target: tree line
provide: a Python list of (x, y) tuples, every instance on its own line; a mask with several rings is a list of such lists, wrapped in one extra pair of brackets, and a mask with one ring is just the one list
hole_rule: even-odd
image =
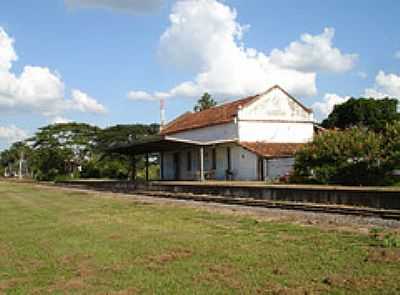
[(40, 128), (30, 139), (12, 144), (10, 148), (0, 153), (0, 169), (3, 174), (8, 171), (15, 174), (19, 172), (21, 159), (31, 176), (37, 180), (52, 180), (65, 177), (98, 178), (108, 178), (125, 179), (132, 176), (134, 160), (139, 173), (144, 166), (144, 158), (122, 155), (108, 152), (108, 148), (117, 145), (127, 144), (133, 141), (159, 133), (159, 124), (146, 125), (142, 124), (124, 125), (118, 125), (102, 129), (98, 127), (83, 123), (67, 123), (63, 124), (53, 124)]

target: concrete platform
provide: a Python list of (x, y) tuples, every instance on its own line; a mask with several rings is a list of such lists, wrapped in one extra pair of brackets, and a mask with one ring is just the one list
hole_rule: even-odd
[(192, 182), (183, 181), (173, 182), (156, 181), (145, 183), (139, 183), (124, 181), (80, 180), (76, 181), (68, 181), (60, 182), (61, 185), (82, 186), (95, 189), (134, 193), (138, 190), (159, 191), (208, 195), (242, 198), (247, 198), (276, 201), (283, 201), (305, 203), (330, 204), (383, 209), (387, 209), (400, 210), (400, 188), (388, 187), (357, 187), (335, 186), (309, 185), (273, 185), (260, 182), (222, 182), (218, 181)]

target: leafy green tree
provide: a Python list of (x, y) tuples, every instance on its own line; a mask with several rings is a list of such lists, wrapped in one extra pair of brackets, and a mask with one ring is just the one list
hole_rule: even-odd
[(133, 178), (134, 166), (139, 171), (144, 169), (145, 163), (143, 156), (123, 155), (116, 153), (111, 153), (107, 150), (112, 146), (128, 144), (137, 140), (139, 140), (158, 134), (160, 128), (159, 124), (152, 124), (148, 125), (140, 124), (134, 124), (130, 125), (117, 125), (102, 130), (97, 138), (96, 151), (101, 155), (96, 161), (95, 166), (99, 168), (101, 177), (114, 178)]
[(387, 166), (387, 170), (400, 169), (400, 121), (397, 121), (392, 124), (388, 124), (385, 129), (383, 133), (383, 138), (384, 142), (383, 144), (385, 157), (387, 159), (385, 163)]
[(375, 131), (380, 132), (384, 129), (386, 125), (400, 119), (400, 115), (397, 111), (397, 99), (392, 99), (386, 98), (381, 100), (370, 98), (360, 98), (358, 99), (352, 98), (340, 105), (336, 105), (330, 115), (322, 122), (322, 126), (326, 128), (336, 128), (343, 129), (358, 126), (363, 126)]
[(326, 184), (365, 185), (380, 185), (389, 184), (391, 180), (391, 172), (399, 165), (400, 155), (399, 149), (400, 145), (400, 123), (396, 122), (395, 125), (387, 125), (381, 134), (365, 128), (356, 127), (340, 131), (328, 131), (316, 136), (312, 142), (306, 145), (302, 150), (297, 153), (295, 161), (295, 179), (302, 181), (310, 181)]
[(82, 123), (66, 123), (64, 124), (53, 124), (40, 128), (32, 138), (28, 139), (33, 149), (32, 164), (32, 170), (35, 178), (42, 180), (52, 180), (58, 176), (64, 176), (78, 173), (78, 167), (82, 167), (91, 157), (96, 143), (96, 138), (101, 128)]
[(5, 150), (0, 153), (0, 171), (1, 175), (4, 175), (5, 169), (8, 168), (17, 173), (19, 166), (19, 162), (22, 158), (25, 162), (28, 167), (30, 166), (31, 157), (32, 155), (32, 151), (31, 147), (24, 142), (16, 142), (11, 145), (9, 149)]
[(132, 124), (130, 125), (117, 125), (109, 127), (104, 129), (99, 132), (96, 141), (96, 146), (98, 150), (104, 150), (109, 148), (115, 145), (127, 144), (136, 140), (144, 138), (147, 136), (158, 134), (160, 128), (159, 124), (152, 124), (148, 125), (140, 124)]
[(208, 109), (217, 105), (217, 103), (212, 97), (208, 92), (204, 93), (202, 97), (198, 100), (196, 106), (195, 104), (194, 110), (195, 112), (199, 112)]
[(24, 154), (29, 158), (29, 167), (35, 178), (39, 180), (53, 180), (58, 177), (69, 177), (100, 178), (112, 178), (125, 179), (132, 176), (134, 165), (138, 171), (140, 175), (145, 166), (143, 157), (117, 154), (108, 152), (108, 148), (117, 145), (126, 144), (159, 133), (159, 124), (143, 125), (145, 124), (118, 125), (103, 129), (83, 123), (50, 124), (39, 129), (34, 136), (23, 143), (16, 143), (0, 154), (0, 170), (3, 174), (5, 167), (16, 166), (20, 158), (21, 148), (28, 149)]

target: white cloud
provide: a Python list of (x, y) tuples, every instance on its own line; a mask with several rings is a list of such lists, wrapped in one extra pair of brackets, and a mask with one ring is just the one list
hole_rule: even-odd
[(395, 52), (394, 56), (396, 59), (400, 59), (400, 50), (399, 50)]
[(364, 96), (368, 97), (379, 98), (383, 98), (387, 97), (396, 98), (400, 99), (400, 76), (395, 74), (387, 74), (383, 71), (379, 71), (375, 79), (375, 86), (372, 88), (367, 88), (365, 91)]
[(0, 141), (4, 141), (8, 143), (13, 143), (27, 138), (28, 134), (25, 130), (15, 127), (17, 126), (12, 125), (11, 126), (5, 127), (0, 126)]
[[(344, 55), (336, 48), (332, 47), (333, 29), (326, 29), (322, 35), (313, 36), (309, 35), (304, 35), (298, 46), (290, 46), (284, 51), (274, 50), (274, 57), (253, 48), (246, 48), (243, 39), (243, 35), (249, 28), (238, 23), (236, 11), (223, 3), (216, 0), (188, 0), (176, 2), (170, 15), (170, 25), (162, 35), (160, 39), (159, 55), (161, 60), (181, 68), (197, 73), (193, 79), (179, 84), (168, 91), (166, 97), (197, 97), (206, 91), (217, 97), (232, 97), (248, 95), (263, 91), (277, 83), (294, 95), (303, 96), (311, 96), (317, 93), (315, 72), (309, 72), (310, 69), (320, 69), (336, 71), (343, 71), (352, 67), (355, 59), (355, 55)], [(295, 67), (287, 64), (282, 64), (278, 58), (279, 52), (285, 57), (289, 54), (294, 55), (294, 48), (300, 48), (296, 57), (297, 63)], [(153, 99), (158, 96), (154, 94), (132, 91), (128, 97), (135, 99)], [(301, 65), (299, 59), (306, 60)], [(311, 52), (306, 55), (309, 48)]]
[(124, 11), (132, 13), (136, 13), (149, 12), (154, 11), (160, 8), (164, 2), (164, 0), (65, 0), (65, 3), (70, 7), (96, 8), (111, 9), (120, 11)]
[(336, 94), (331, 93), (327, 93), (324, 97), (322, 102), (317, 102), (313, 104), (312, 108), (318, 113), (319, 117), (327, 117), (333, 110), (335, 105), (341, 104), (345, 102), (350, 98), (349, 96), (343, 97)]
[(97, 102), (97, 100), (91, 97), (85, 93), (79, 90), (75, 89), (73, 91), (72, 89), (71, 109), (75, 109), (80, 111), (82, 112), (97, 113), (99, 114), (106, 113), (106, 109), (104, 106)]
[(6, 72), (10, 70), (12, 65), (12, 62), (17, 61), (18, 57), (15, 51), (13, 46), (14, 40), (8, 36), (1, 26), (0, 29), (0, 72)]
[(283, 50), (275, 49), (271, 52), (271, 61), (276, 64), (283, 67), (297, 69), (297, 70), (314, 72), (317, 71), (344, 72), (350, 70), (354, 65), (358, 58), (357, 54), (343, 54), (339, 49), (332, 46), (332, 41), (336, 31), (332, 28), (325, 28), (323, 33), (315, 36), (308, 34), (301, 35), (300, 41), (292, 42), (288, 47)]
[(53, 118), (50, 121), (51, 124), (63, 124), (67, 123), (72, 122), (72, 121), (64, 117), (60, 116), (57, 116)]
[(136, 100), (142, 100), (153, 101), (157, 100), (164, 99), (171, 97), (171, 95), (170, 93), (162, 92), (156, 92), (152, 94), (149, 93), (145, 91), (130, 91), (128, 94), (128, 99), (135, 101)]
[(155, 98), (154, 96), (144, 91), (130, 91), (128, 94), (128, 98), (131, 100), (154, 100)]
[(76, 102), (74, 99), (70, 100), (65, 99), (65, 86), (60, 75), (52, 71), (48, 68), (28, 65), (23, 68), (22, 73), (18, 76), (12, 72), (12, 63), (18, 59), (13, 46), (14, 41), (0, 26), (0, 111), (8, 110), (39, 113), (46, 116), (56, 116), (72, 108), (83, 112), (96, 110), (94, 109), (100, 109), (98, 102), (94, 103), (92, 99), (87, 102), (90, 106), (83, 107), (83, 103), (79, 104), (80, 108), (75, 108)]

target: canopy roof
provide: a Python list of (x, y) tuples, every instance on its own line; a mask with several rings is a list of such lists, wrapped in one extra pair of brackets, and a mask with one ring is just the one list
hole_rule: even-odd
[(115, 153), (126, 154), (140, 154), (161, 152), (168, 151), (177, 150), (192, 147), (198, 145), (196, 142), (186, 142), (170, 139), (162, 135), (157, 135), (153, 136), (150, 136), (146, 138), (127, 144), (122, 145), (118, 145), (110, 148), (106, 151)]

